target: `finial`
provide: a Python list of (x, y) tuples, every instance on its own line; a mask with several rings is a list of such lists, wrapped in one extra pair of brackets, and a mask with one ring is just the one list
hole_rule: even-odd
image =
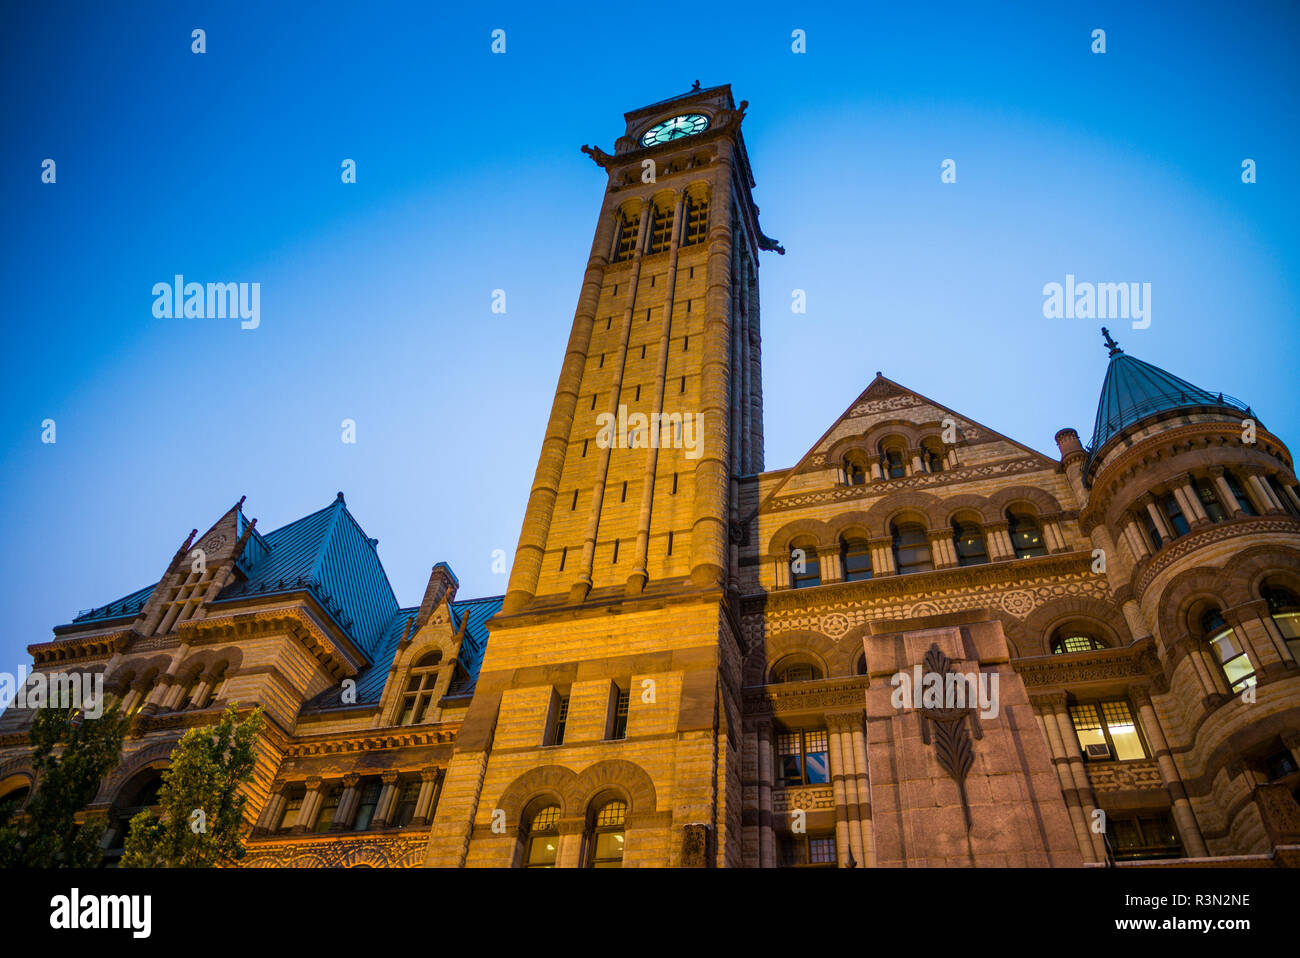
[(700, 88), (700, 82), (698, 79), (694, 81), (692, 88), (692, 92), (698, 91)]
[(345, 501), (343, 492), (339, 491), (337, 494), (336, 501), (340, 503), (346, 504)]
[(241, 509), (246, 499), (246, 495), (242, 495), (236, 504), (235, 509), (237, 510)]
[(1111, 336), (1107, 327), (1102, 327), (1101, 331), (1103, 334), (1105, 344), (1109, 349), (1109, 355), (1112, 357), (1123, 352), (1119, 345)]

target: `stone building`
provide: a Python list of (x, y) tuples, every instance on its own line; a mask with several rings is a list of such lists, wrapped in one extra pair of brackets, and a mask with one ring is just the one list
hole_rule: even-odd
[[(764, 468), (758, 266), (762, 251), (784, 251), (760, 230), (742, 120), (728, 86), (699, 90), (630, 112), (612, 153), (583, 146), (608, 180), (505, 597), (460, 601), (452, 570), (436, 564), (420, 606), (400, 609), (370, 540), (339, 498), (324, 509), (264, 536), (236, 505), (201, 537), (186, 539), (156, 584), (80, 616), (31, 650), (38, 671), (100, 671), (135, 723), (122, 762), (86, 814), (109, 817), (106, 856), (118, 853), (125, 819), (150, 803), (171, 748), (187, 726), (212, 721), (226, 702), (265, 706), (269, 719), (249, 803), (249, 865), (612, 866), (794, 866), (1180, 864), (1297, 864), (1300, 847), (1300, 496), (1289, 450), (1245, 405), (1128, 355), (1114, 341), (1090, 444), (1063, 428), (1053, 459), (880, 374), (792, 467)], [(0, 721), (0, 801), (23, 802), (32, 784), (23, 729), (30, 716), (12, 708)]]

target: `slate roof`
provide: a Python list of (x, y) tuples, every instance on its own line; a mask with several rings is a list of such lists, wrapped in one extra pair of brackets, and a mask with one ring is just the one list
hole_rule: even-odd
[[(264, 535), (253, 529), (236, 568), (246, 576), (223, 589), (213, 604), (308, 590), (371, 662), (358, 676), (358, 705), (377, 702), (408, 619), (415, 617), (419, 607), (403, 609), (399, 606), (376, 550), (377, 541), (367, 537), (346, 506), (342, 493), (328, 506)], [(455, 629), (468, 615), (469, 621), (459, 660), (467, 676), (450, 693), (471, 692), (487, 645), (486, 622), (502, 608), (502, 596), (452, 602)], [(157, 582), (103, 606), (78, 615), (73, 622), (80, 625), (138, 614), (156, 587)], [(241, 535), (249, 521), (236, 509), (236, 528)]]
[(1128, 355), (1114, 345), (1099, 401), (1092, 440), (1088, 448), (1094, 453), (1116, 435), (1147, 417), (1174, 410), (1208, 408), (1249, 413), (1249, 407), (1230, 397), (1205, 390), (1158, 367)]

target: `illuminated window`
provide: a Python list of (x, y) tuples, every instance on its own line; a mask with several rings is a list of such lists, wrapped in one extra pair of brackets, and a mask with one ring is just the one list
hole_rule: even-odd
[(776, 682), (780, 684), (792, 682), (816, 680), (824, 677), (822, 671), (814, 664), (802, 662), (797, 662), (779, 667), (776, 674)]
[(1070, 714), (1082, 753), (1090, 761), (1146, 759), (1147, 754), (1128, 702), (1121, 699), (1100, 702), (1076, 704), (1070, 707)]
[(1199, 623), (1202, 635), (1216, 653), (1226, 680), (1232, 692), (1236, 693), (1256, 683), (1254, 668), (1246, 651), (1236, 636), (1232, 627), (1227, 624), (1219, 610), (1212, 607), (1202, 613)]
[(1052, 644), (1052, 654), (1067, 654), (1099, 650), (1107, 648), (1105, 643), (1092, 635), (1075, 630), (1070, 629), (1059, 631)]
[(287, 791), (285, 804), (279, 821), (276, 826), (275, 831), (286, 832), (297, 824), (300, 811), (305, 798), (305, 787), (298, 786)]
[(952, 524), (955, 550), (960, 567), (988, 563), (988, 557), (983, 530), (979, 525), (971, 522), (964, 522), (953, 519)]
[(1047, 551), (1039, 524), (1034, 517), (1021, 513), (1008, 513), (1009, 532), (1013, 547), (1017, 558), (1037, 557), (1046, 555)]
[(824, 728), (800, 731), (780, 732), (777, 737), (778, 766), (781, 782), (787, 786), (828, 783), (830, 779), (828, 752), (828, 733)]
[(541, 809), (533, 816), (527, 829), (527, 844), (524, 861), (524, 868), (554, 868), (555, 864), (559, 838), (558, 823), (560, 808), (554, 804)]
[(625, 823), (627, 808), (625, 801), (612, 800), (605, 803), (596, 813), (588, 840), (588, 846), (592, 849), (589, 867), (602, 868), (622, 868), (625, 842)]
[(928, 571), (934, 569), (926, 530), (921, 525), (914, 523), (903, 523), (892, 526), (892, 544), (897, 574), (905, 574)]
[(1293, 659), (1300, 665), (1300, 601), (1293, 592), (1283, 587), (1266, 584), (1261, 589), (1261, 595), (1267, 602), (1270, 614), (1274, 622), (1291, 652)]

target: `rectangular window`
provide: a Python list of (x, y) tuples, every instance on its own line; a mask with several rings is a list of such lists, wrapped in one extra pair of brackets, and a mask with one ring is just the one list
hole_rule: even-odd
[(591, 404), (591, 409), (594, 410), (596, 409), (597, 399), (598, 398), (597, 394), (593, 393)]
[(667, 549), (666, 554), (671, 557), (673, 550), (673, 532), (669, 530), (668, 534), (667, 545)]
[(689, 335), (685, 335), (683, 338), (683, 350), (684, 352), (689, 350)]
[(1070, 706), (1070, 714), (1084, 757), (1090, 761), (1121, 760), (1138, 760), (1148, 758), (1128, 702), (1122, 699), (1079, 704)]
[[(703, 242), (707, 233), (708, 205), (707, 199), (697, 201), (688, 196), (685, 201), (685, 231), (680, 245), (689, 246)], [(693, 279), (693, 266), (690, 273)]]
[(567, 546), (562, 548), (558, 570), (562, 572), (565, 566), (567, 557)]
[(1190, 527), (1175, 497), (1171, 494), (1166, 494), (1157, 500), (1168, 519), (1170, 526), (1173, 530), (1175, 538), (1187, 535), (1190, 531)]
[(678, 489), (678, 473), (674, 472), (672, 475), (672, 479), (671, 494), (676, 496)]
[(587, 455), (588, 445), (589, 439), (584, 439), (583, 441), (581, 457), (583, 458)]
[(277, 831), (286, 832), (297, 824), (299, 816), (305, 797), (305, 791), (300, 788), (288, 793), (284, 810)]
[(361, 788), (359, 803), (356, 815), (353, 824), (353, 831), (363, 831), (369, 829), (377, 807), (382, 788), (381, 782), (377, 780), (368, 780)]
[(686, 390), (686, 377), (682, 376), (680, 381), (680, 385), (679, 392), (683, 394)]
[(1107, 816), (1107, 839), (1116, 860), (1164, 859), (1182, 857), (1182, 846), (1171, 816), (1167, 813), (1145, 813), (1140, 814), (1115, 814)]
[(619, 552), (619, 548), (620, 540), (615, 538), (613, 546), (612, 564), (617, 564)]
[(836, 846), (834, 836), (782, 834), (780, 848), (781, 856), (781, 867), (819, 867), (834, 866), (836, 862)]
[(661, 209), (656, 206), (652, 209), (651, 220), (651, 232), (649, 253), (653, 254), (665, 251), (669, 248), (673, 224), (673, 211), (669, 209)]
[(629, 260), (634, 256), (637, 234), (637, 223), (630, 217), (626, 215), (620, 215), (618, 221), (618, 235), (614, 263)]
[(778, 771), (782, 784), (789, 786), (829, 783), (830, 779), (828, 755), (828, 732), (824, 729), (780, 732), (777, 737)]
[(578, 499), (579, 490), (575, 489), (573, 492), (571, 507), (571, 511), (576, 510)]
[(1224, 477), (1229, 488), (1237, 500), (1239, 506), (1245, 515), (1254, 516), (1258, 514), (1251, 501), (1244, 491), (1236, 476), (1230, 472), (1225, 472)]
[(563, 744), (569, 704), (569, 695), (553, 695), (553, 708), (551, 726), (546, 744), (553, 746), (558, 746)]
[(1224, 521), (1227, 517), (1226, 513), (1215, 492), (1209, 482), (1203, 479), (1196, 479), (1194, 483), (1195, 490), (1204, 510), (1211, 521), (1218, 522)]
[(626, 689), (614, 686), (611, 704), (612, 711), (609, 729), (608, 740), (621, 740), (626, 738), (630, 698), (630, 688)]
[(603, 368), (605, 356), (602, 352), (599, 357), (599, 361), (598, 368)]
[(416, 807), (421, 786), (421, 779), (408, 779), (400, 784), (396, 807), (392, 824), (400, 828), (409, 825), (413, 818)]

